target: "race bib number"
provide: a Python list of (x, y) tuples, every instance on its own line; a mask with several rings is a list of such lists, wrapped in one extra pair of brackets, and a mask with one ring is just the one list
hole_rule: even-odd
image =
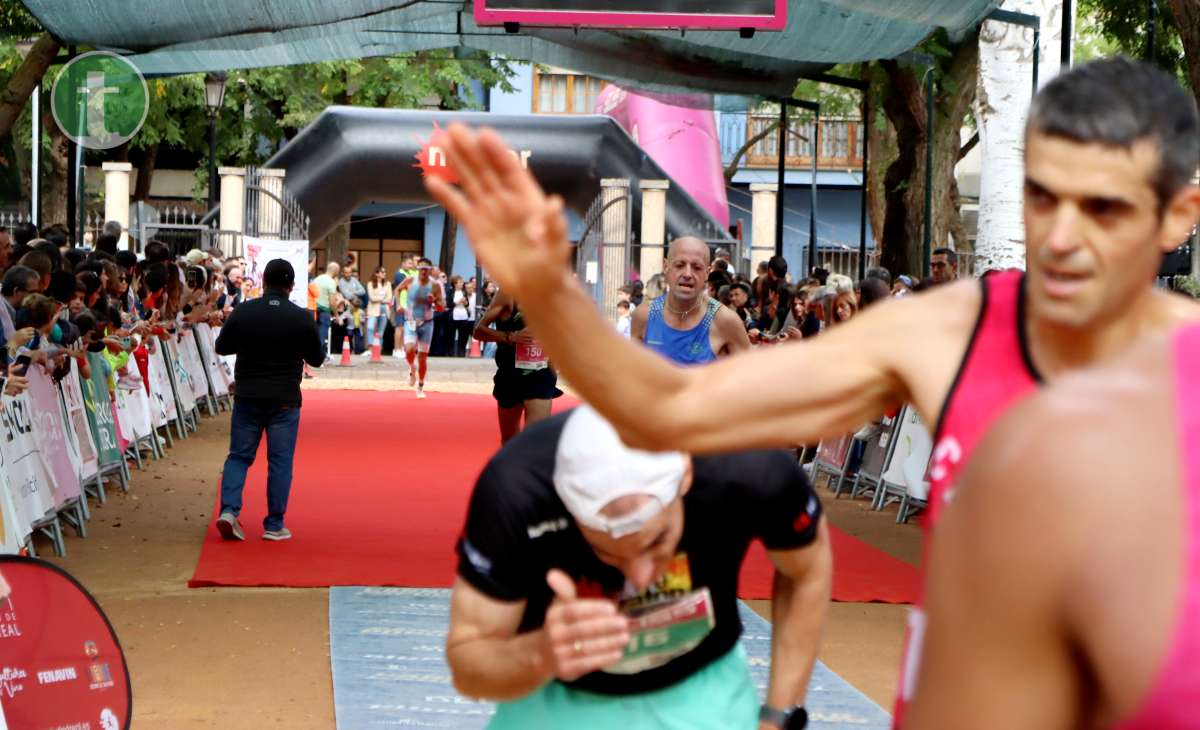
[(516, 349), (516, 369), (533, 371), (545, 369), (549, 365), (547, 356), (543, 351), (538, 343), (526, 343), (522, 342), (517, 344)]
[(714, 613), (710, 591), (707, 587), (668, 601), (655, 603), (651, 606), (626, 612), (630, 619), (630, 642), (626, 645), (623, 657), (618, 663), (603, 670), (612, 674), (634, 674), (658, 667), (693, 650), (712, 630), (715, 625)]

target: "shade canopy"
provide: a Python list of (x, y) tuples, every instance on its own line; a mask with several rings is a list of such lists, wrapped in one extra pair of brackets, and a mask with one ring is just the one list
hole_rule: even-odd
[(723, 31), (662, 31), (522, 28), (519, 33), (475, 25), (470, 3), (445, 0), (74, 0), (23, 0), (47, 29), (68, 44), (84, 44), (125, 53), (149, 76), (306, 63), (460, 47), (568, 68), (595, 76), (658, 90), (696, 89), (746, 95), (790, 95), (797, 78), (842, 63), (894, 57), (914, 47), (939, 26), (954, 35), (970, 30), (1001, 2), (997, 0), (789, 0), (787, 27), (783, 32), (757, 32), (751, 39)]

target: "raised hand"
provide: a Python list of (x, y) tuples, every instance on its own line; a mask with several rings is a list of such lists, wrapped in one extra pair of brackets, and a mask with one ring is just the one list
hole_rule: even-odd
[(614, 602), (603, 599), (579, 599), (572, 579), (560, 570), (552, 569), (547, 573), (547, 582), (556, 596), (545, 616), (544, 627), (545, 644), (544, 659), (552, 674), (560, 680), (569, 681), (619, 662), (629, 639), (627, 619), (618, 612)]
[(442, 146), (460, 181), (459, 189), (436, 177), (426, 177), (425, 182), (430, 194), (464, 226), (469, 240), (483, 266), (499, 284), (520, 299), (536, 296), (540, 288), (560, 287), (570, 250), (562, 199), (557, 196), (546, 196), (531, 174), (520, 163), (495, 132), (486, 128), (477, 133), (457, 123), (431, 141)]

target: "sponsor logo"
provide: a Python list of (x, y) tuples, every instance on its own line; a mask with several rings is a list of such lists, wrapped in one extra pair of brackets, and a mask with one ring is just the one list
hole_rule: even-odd
[(98, 657), (100, 653), (97, 644), (93, 641), (88, 640), (84, 644), (84, 652), (87, 657), (93, 659)]
[(469, 562), (477, 571), (483, 575), (489, 575), (492, 569), (492, 562), (469, 543), (469, 541), (464, 537), (461, 542), (463, 551)]
[(570, 526), (570, 522), (566, 517), (555, 519), (547, 520), (535, 525), (527, 527), (527, 533), (530, 539), (535, 539), (547, 533), (555, 532), (565, 530)]
[[(444, 147), (445, 131), (435, 122), (428, 142), (417, 136), (420, 147), (415, 155), (416, 161), (413, 167), (420, 169), (423, 177), (435, 177), (450, 183), (458, 183), (459, 179), (456, 171), (449, 165)], [(527, 168), (529, 159), (533, 154), (532, 150), (510, 151), (513, 155), (518, 157), (523, 167)]]
[(120, 723), (115, 713), (110, 708), (104, 708), (101, 713), (99, 721), (102, 730), (120, 730)]
[(27, 673), (23, 670), (18, 668), (5, 666), (0, 669), (0, 696), (11, 698), (24, 689), (24, 684), (22, 680), (26, 679)]
[(108, 688), (114, 686), (108, 663), (97, 663), (90, 665), (89, 669), (90, 683), (88, 688), (92, 690)]
[(77, 679), (77, 674), (74, 667), (66, 667), (60, 669), (46, 670), (37, 672), (37, 678), (40, 685), (54, 684)]

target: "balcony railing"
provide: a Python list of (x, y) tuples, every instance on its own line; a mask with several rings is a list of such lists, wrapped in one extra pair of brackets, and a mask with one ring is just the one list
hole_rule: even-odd
[[(818, 169), (860, 168), (862, 164), (862, 142), (863, 126), (860, 120), (834, 119), (822, 119), (820, 123)], [(811, 167), (812, 156), (813, 121), (790, 122), (786, 143), (786, 167)], [(778, 163), (778, 130), (772, 130), (767, 136), (755, 143), (746, 156), (746, 166), (751, 167), (775, 167)], [(750, 140), (777, 121), (777, 115), (765, 114), (750, 114), (746, 126), (746, 141)]]

